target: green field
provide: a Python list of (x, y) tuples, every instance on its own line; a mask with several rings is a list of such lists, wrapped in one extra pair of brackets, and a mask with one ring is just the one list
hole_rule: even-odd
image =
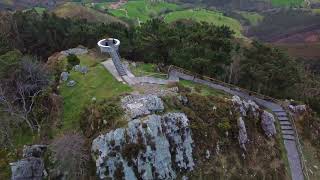
[(202, 9), (200, 10), (187, 10), (171, 12), (165, 16), (165, 21), (167, 22), (171, 22), (175, 21), (179, 19), (190, 19), (198, 21), (204, 21), (219, 26), (225, 25), (230, 27), (233, 31), (235, 31), (237, 37), (242, 37), (241, 33), (242, 29), (240, 22), (232, 18), (224, 16), (222, 13), (215, 11), (210, 11)]
[(280, 6), (293, 7), (297, 7), (303, 4), (304, 0), (271, 0), (272, 5), (275, 6)]
[(238, 13), (244, 18), (249, 21), (249, 22), (251, 26), (255, 26), (259, 24), (262, 20), (263, 22), (263, 18), (265, 18), (261, 15), (255, 12), (251, 12), (239, 11)]
[(139, 20), (139, 21), (143, 22), (147, 21), (150, 17), (155, 16), (162, 12), (164, 12), (168, 10), (174, 11), (179, 9), (179, 6), (175, 4), (171, 3), (163, 2), (151, 3), (150, 1), (146, 0), (133, 0), (135, 1), (130, 1), (123, 6), (119, 9), (114, 10), (110, 10), (111, 14), (118, 17), (125, 17), (131, 19)]
[(78, 72), (72, 71), (70, 77), (70, 79), (74, 80), (78, 83), (73, 87), (69, 87), (64, 83), (61, 87), (60, 91), (64, 99), (63, 127), (65, 129), (77, 128), (80, 116), (81, 111), (83, 110), (84, 106), (90, 103), (94, 96), (98, 101), (105, 98), (109, 98), (120, 95), (120, 94), (131, 91), (130, 87), (119, 82), (96, 60), (89, 56), (83, 55), (84, 56), (79, 56), (81, 65), (85, 65), (89, 67), (89, 72), (84, 75)]

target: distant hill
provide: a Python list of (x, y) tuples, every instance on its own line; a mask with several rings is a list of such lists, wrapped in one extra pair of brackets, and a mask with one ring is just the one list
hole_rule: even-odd
[(128, 25), (125, 22), (113, 16), (103, 13), (100, 12), (88, 7), (83, 6), (79, 4), (73, 3), (67, 3), (63, 4), (54, 9), (53, 11), (57, 16), (62, 17), (74, 18), (81, 19), (86, 19), (90, 22), (101, 22), (106, 23), (117, 22)]
[(0, 10), (2, 9), (21, 10), (33, 7), (37, 7), (38, 6), (47, 8), (51, 9), (62, 3), (67, 2), (67, 0), (1, 0), (0, 3)]

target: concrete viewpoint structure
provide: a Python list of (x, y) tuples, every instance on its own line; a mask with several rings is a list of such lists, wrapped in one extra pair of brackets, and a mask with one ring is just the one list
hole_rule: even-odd
[(102, 63), (115, 78), (119, 81), (124, 82), (130, 85), (133, 85), (141, 83), (160, 84), (167, 84), (174, 81), (170, 80), (162, 79), (149, 76), (135, 77), (131, 72), (128, 67), (127, 67), (122, 64), (118, 50), (119, 50), (120, 42), (118, 39), (110, 38), (106, 39), (101, 40), (97, 43), (102, 53), (109, 53), (112, 59), (112, 63), (108, 60)]
[(120, 60), (120, 56), (118, 52), (119, 47), (120, 45), (120, 41), (117, 39), (111, 38), (107, 38), (109, 39), (103, 39), (98, 42), (98, 46), (100, 47), (101, 52), (108, 53), (109, 53), (111, 57), (115, 67), (117, 70), (120, 76), (126, 76), (127, 74), (126, 70)]

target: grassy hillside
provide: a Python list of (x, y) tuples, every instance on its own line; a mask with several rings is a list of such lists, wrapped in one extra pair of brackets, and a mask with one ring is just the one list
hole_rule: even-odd
[(219, 26), (224, 25), (228, 26), (235, 32), (238, 37), (242, 36), (241, 34), (242, 28), (241, 23), (236, 20), (232, 18), (224, 16), (222, 13), (218, 12), (201, 9), (202, 10), (187, 10), (171, 12), (165, 16), (165, 21), (167, 22), (171, 22), (175, 21), (179, 19), (192, 19), (198, 21), (203, 21), (207, 22), (212, 23)]
[(169, 11), (167, 10), (171, 11), (179, 9), (179, 6), (175, 4), (171, 3), (164, 2), (152, 3), (150, 1), (146, 0), (133, 0), (135, 1), (130, 1), (123, 6), (119, 9), (111, 10), (109, 11), (114, 15), (120, 17), (125, 17), (131, 19), (137, 19), (142, 22), (147, 20), (152, 16), (157, 15), (162, 12)]
[(238, 13), (245, 19), (249, 22), (251, 26), (255, 26), (259, 24), (262, 20), (263, 22), (263, 18), (265, 18), (261, 15), (255, 12), (251, 12), (239, 11)]
[(297, 7), (302, 5), (304, 1), (305, 0), (271, 0), (273, 6), (282, 6), (293, 7)]
[(91, 22), (101, 22), (106, 23), (117, 22), (125, 24), (126, 23), (122, 21), (117, 18), (107, 14), (102, 13), (90, 8), (82, 6), (82, 5), (74, 3), (66, 3), (62, 5), (57, 7), (53, 12), (58, 16), (61, 17), (75, 18), (82, 19), (86, 19)]

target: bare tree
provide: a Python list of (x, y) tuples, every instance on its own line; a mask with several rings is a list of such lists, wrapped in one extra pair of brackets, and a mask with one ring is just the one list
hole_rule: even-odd
[(32, 112), (36, 97), (49, 85), (51, 80), (50, 75), (43, 65), (35, 61), (29, 57), (24, 57), (21, 61), (19, 67), (16, 71), (12, 73), (11, 77), (0, 84), (0, 111), (5, 112), (19, 120), (23, 122), (27, 123), (31, 130), (36, 130), (40, 131), (41, 127), (37, 119), (30, 118), (31, 111)]
[(68, 176), (67, 179), (77, 179), (82, 178), (88, 175), (88, 162), (90, 159), (90, 154), (87, 149), (85, 144), (86, 142), (86, 138), (78, 133), (71, 132), (63, 135), (57, 138), (51, 143), (50, 148), (54, 154), (54, 158), (57, 162), (57, 171), (63, 173), (63, 176)]

